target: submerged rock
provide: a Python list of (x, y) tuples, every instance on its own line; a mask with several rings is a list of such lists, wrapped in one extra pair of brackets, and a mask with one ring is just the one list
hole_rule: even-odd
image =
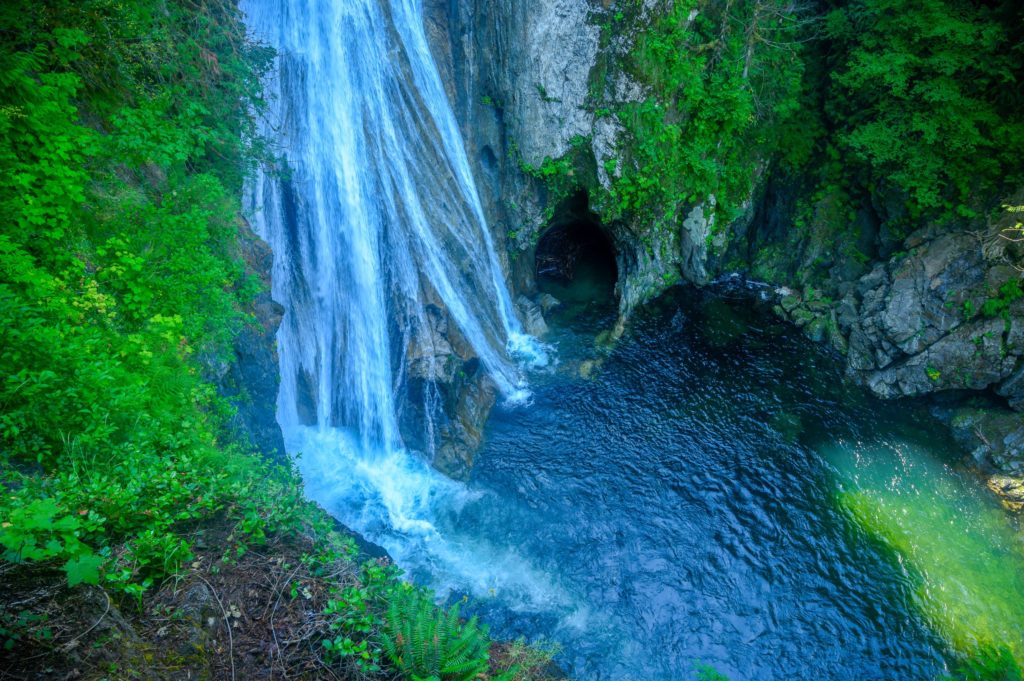
[(746, 332), (748, 327), (747, 323), (740, 315), (736, 309), (720, 298), (714, 297), (708, 297), (702, 307), (700, 329), (705, 340), (713, 347), (722, 348), (732, 345), (741, 339)]
[(1014, 477), (1003, 475), (994, 475), (989, 478), (987, 482), (988, 487), (1000, 497), (1004, 506), (1011, 511), (1018, 512), (1024, 510), (1024, 477)]
[(983, 468), (1008, 475), (1024, 476), (1024, 416), (995, 404), (986, 403), (981, 405), (950, 408), (939, 407), (933, 410), (939, 418), (949, 424), (952, 433), (958, 444)]
[(782, 440), (788, 443), (794, 443), (798, 442), (804, 430), (804, 425), (802, 420), (798, 414), (783, 411), (779, 411), (769, 418), (769, 424), (772, 430), (779, 434)]

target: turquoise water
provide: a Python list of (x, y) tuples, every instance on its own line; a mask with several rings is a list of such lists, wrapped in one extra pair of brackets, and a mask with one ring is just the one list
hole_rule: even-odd
[(867, 443), (841, 442), (824, 448), (825, 457), (839, 472), (840, 486), (836, 499), (863, 532), (879, 541), (905, 566), (913, 586), (912, 604), (925, 616), (930, 626), (957, 649), (968, 654), (981, 648), (1007, 648), (1019, 660), (1024, 661), (1024, 536), (1008, 523), (1005, 512), (994, 503), (988, 491), (966, 475), (956, 473), (919, 444), (883, 437)]

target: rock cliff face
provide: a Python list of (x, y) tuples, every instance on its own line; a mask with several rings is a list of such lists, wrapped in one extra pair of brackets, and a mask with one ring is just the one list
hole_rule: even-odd
[(586, 0), (529, 0), (513, 3), (502, 0), (472, 0), (452, 4), (446, 0), (427, 0), (424, 7), (429, 34), (442, 77), (462, 128), (488, 218), (498, 237), (512, 241), (510, 268), (519, 289), (530, 290), (534, 278), (527, 251), (531, 232), (543, 225), (546, 200), (542, 186), (521, 170), (520, 161), (540, 165), (545, 157), (557, 158), (565, 153), (573, 136), (586, 133), (590, 125), (581, 106), (585, 97), (588, 73), (597, 56), (597, 35), (585, 25), (590, 10)]
[(414, 330), (409, 336), (406, 358), (405, 388), (408, 397), (400, 414), (399, 423), (405, 444), (418, 451), (432, 453), (434, 467), (454, 479), (468, 479), (475, 453), (481, 442), (483, 427), (497, 397), (497, 389), (439, 299), (435, 298), (427, 307), (427, 328)]
[(1009, 303), (1004, 315), (986, 315), (981, 312), (994, 291), (1019, 278), (1019, 273), (1008, 265), (984, 261), (980, 240), (972, 234), (954, 233), (929, 237), (918, 233), (905, 241), (909, 251), (905, 256), (876, 264), (840, 303), (839, 326), (849, 341), (848, 367), (853, 375), (881, 397), (916, 395), (954, 389), (981, 390), (992, 389), (1018, 407), (1024, 397), (1024, 381), (1018, 367), (1024, 347), (1024, 306), (1020, 300)]
[[(608, 0), (470, 0), (453, 4), (443, 0), (426, 0), (427, 28), (441, 72), (460, 120), (489, 220), (499, 240), (507, 242), (508, 266), (519, 293), (534, 294), (534, 261), (536, 246), (545, 229), (557, 220), (561, 196), (553, 194), (545, 178), (545, 163), (572, 157), (567, 183), (583, 190), (609, 185), (609, 163), (617, 158), (622, 129), (614, 117), (603, 115), (597, 103), (623, 103), (642, 100), (644, 90), (614, 66), (616, 55), (630, 48), (630, 35), (602, 39), (601, 25), (615, 13)], [(651, 231), (648, 225), (626, 219), (602, 225), (614, 246), (620, 278), (617, 290), (623, 317), (642, 301), (678, 280), (679, 269), (694, 271), (694, 279), (707, 278), (702, 253), (708, 226), (699, 206), (694, 209), (689, 231)]]
[(288, 461), (281, 430), (276, 419), (276, 408), (279, 383), (279, 371), (275, 336), (284, 311), (281, 305), (272, 300), (270, 293), (270, 275), (272, 264), (272, 254), (269, 246), (262, 241), (244, 223), (240, 225), (240, 254), (246, 265), (247, 273), (260, 279), (263, 285), (261, 293), (257, 295), (252, 307), (253, 321), (245, 325), (236, 338), (234, 346), (235, 357), (233, 363), (213, 368), (219, 392), (230, 401), (237, 411), (233, 423), (236, 435), (249, 442), (265, 457), (282, 464)]
[[(740, 219), (723, 229), (712, 222), (714, 196), (679, 213), (674, 228), (654, 231), (628, 218), (602, 225), (615, 248), (620, 279), (616, 289), (624, 321), (632, 307), (680, 279), (702, 285), (735, 271), (772, 283), (780, 290), (777, 312), (804, 329), (814, 340), (831, 344), (846, 360), (849, 377), (883, 398), (940, 394), (954, 397), (938, 410), (953, 426), (958, 440), (986, 466), (1019, 474), (1024, 468), (1024, 421), (1016, 411), (1024, 407), (1024, 301), (1014, 298), (1013, 283), (1021, 279), (996, 231), (985, 225), (934, 225), (901, 239), (893, 226), (905, 219), (897, 196), (883, 205), (864, 204), (848, 216), (832, 196), (816, 200), (811, 228), (801, 236), (792, 229), (794, 205), (801, 194), (800, 178), (783, 178), (764, 165)], [(543, 170), (546, 162), (571, 159), (568, 182), (579, 189), (607, 187), (622, 150), (624, 133), (614, 117), (602, 116), (596, 102), (615, 104), (642, 100), (648, 93), (615, 65), (636, 39), (630, 34), (603, 34), (601, 28), (617, 10), (609, 0), (425, 0), (428, 31), (443, 78), (458, 115), (491, 225), (509, 257), (505, 264), (520, 295), (534, 295), (534, 254), (539, 237), (557, 218), (559, 207)], [(984, 395), (985, 408), (961, 406), (970, 395)], [(842, 237), (826, 226), (846, 223)], [(654, 3), (645, 2), (640, 12), (649, 13)]]
[(827, 341), (845, 356), (848, 376), (884, 399), (926, 395), (942, 399), (933, 411), (950, 425), (954, 437), (982, 468), (994, 473), (992, 487), (1019, 509), (1022, 484), (1019, 476), (1024, 475), (1024, 353), (1024, 299), (1020, 299), (1020, 271), (1009, 263), (1019, 258), (1005, 252), (1009, 242), (1000, 243), (997, 231), (964, 232), (932, 227), (913, 234), (902, 243), (902, 249), (889, 259), (874, 263), (866, 274), (836, 288), (845, 292), (836, 304), (824, 301), (820, 292), (787, 292), (776, 311), (804, 328), (814, 340)]

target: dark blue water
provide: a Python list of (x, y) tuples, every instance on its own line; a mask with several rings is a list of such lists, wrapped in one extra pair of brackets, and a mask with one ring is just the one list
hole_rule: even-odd
[[(835, 505), (836, 474), (817, 452), (827, 443), (902, 439), (951, 456), (939, 426), (914, 406), (878, 402), (842, 385), (836, 359), (777, 321), (747, 298), (676, 289), (636, 314), (625, 336), (612, 349), (594, 343), (594, 336), (615, 318), (606, 307), (577, 305), (552, 319), (563, 362), (556, 374), (535, 378), (532, 406), (494, 411), (470, 483), (482, 496), (441, 521), (448, 532), (487, 538), (492, 545), (511, 548), (560, 594), (547, 611), (519, 607), (501, 594), (478, 605), (500, 636), (548, 637), (564, 646), (559, 661), (579, 679), (692, 679), (695, 663), (709, 663), (733, 679), (934, 679), (943, 675), (946, 649), (912, 608), (913, 580), (889, 551), (862, 533)], [(575, 369), (586, 359), (601, 361), (586, 380)]]

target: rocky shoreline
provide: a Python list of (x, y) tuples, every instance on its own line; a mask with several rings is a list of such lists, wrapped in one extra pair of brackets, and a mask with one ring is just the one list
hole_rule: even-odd
[(1020, 276), (1004, 259), (985, 259), (983, 239), (973, 234), (951, 234), (926, 229), (909, 236), (899, 257), (874, 264), (870, 271), (847, 286), (841, 299), (833, 302), (811, 286), (799, 291), (779, 286), (774, 312), (798, 327), (812, 340), (829, 344), (843, 358), (846, 376), (884, 400), (926, 396), (933, 400), (932, 413), (950, 428), (951, 435), (1009, 509), (1019, 512), (1024, 506), (1024, 379), (1024, 301), (1016, 298), (994, 313), (987, 313), (999, 299), (998, 292)]

